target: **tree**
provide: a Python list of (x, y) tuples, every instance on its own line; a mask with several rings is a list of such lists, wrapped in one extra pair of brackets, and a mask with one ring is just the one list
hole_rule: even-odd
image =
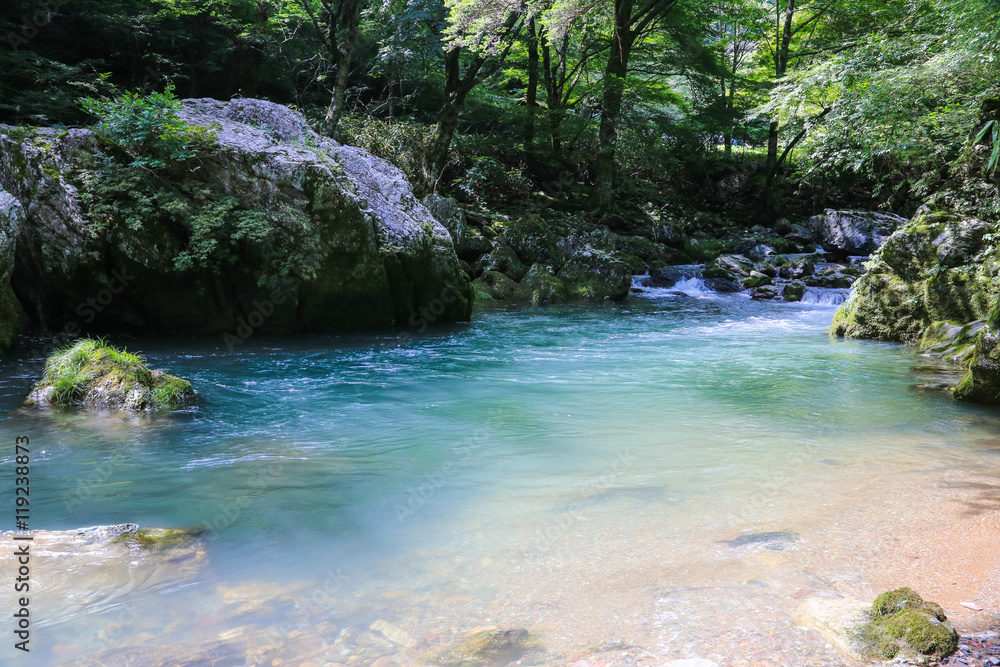
[(323, 123), (323, 132), (328, 135), (333, 135), (344, 112), (352, 58), (360, 35), (360, 27), (362, 0), (295, 0), (309, 18), (316, 33), (321, 38), (324, 51), (324, 61), (332, 71), (332, 88), (330, 88), (330, 101)]
[[(472, 0), (458, 0), (450, 2), (448, 37), (443, 49), (445, 76), (444, 98), (434, 129), (423, 158), (423, 178), (428, 189), (436, 190), (445, 169), (461, 111), (468, 95), (475, 86), (500, 70), (524, 21), (523, 7), (517, 2), (503, 6), (504, 15), (498, 14), (496, 7)], [(466, 62), (463, 73), (463, 58)]]
[(655, 26), (657, 22), (673, 10), (680, 0), (613, 0), (613, 27), (609, 43), (607, 64), (604, 75), (597, 157), (594, 166), (594, 204), (597, 209), (607, 209), (613, 204), (616, 175), (616, 153), (619, 131), (619, 122), (629, 69), (629, 64), (633, 49)]

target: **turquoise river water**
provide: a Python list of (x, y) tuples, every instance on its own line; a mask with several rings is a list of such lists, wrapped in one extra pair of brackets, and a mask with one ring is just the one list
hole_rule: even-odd
[[(95, 575), (84, 568), (56, 582), (36, 581), (32, 664), (372, 664), (415, 663), (419, 654), (479, 627), (528, 628), (539, 643), (521, 664), (565, 664), (597, 654), (609, 664), (656, 664), (695, 656), (729, 664), (842, 664), (825, 639), (793, 620), (802, 598), (870, 595), (897, 574), (870, 554), (931, 495), (964, 503), (961, 483), (998, 463), (998, 412), (954, 404), (944, 392), (917, 388), (944, 371), (902, 346), (830, 338), (833, 305), (752, 303), (743, 295), (683, 297), (652, 289), (621, 305), (480, 310), (474, 322), (401, 337), (394, 334), (251, 339), (231, 354), (220, 339), (114, 340), (146, 355), (151, 366), (191, 379), (200, 396), (195, 407), (173, 414), (131, 418), (42, 413), (19, 407), (42, 366), (42, 350), (0, 362), (0, 443), (27, 433), (32, 441), (32, 529), (62, 530), (117, 523), (203, 529), (198, 555), (146, 569), (137, 560)], [(390, 641), (368, 627), (380, 619), (405, 631), (416, 646)], [(730, 543), (740, 535), (780, 531), (791, 536), (764, 543)], [(12, 446), (3, 451), (3, 470), (13, 470)], [(0, 659), (17, 661), (5, 640)]]

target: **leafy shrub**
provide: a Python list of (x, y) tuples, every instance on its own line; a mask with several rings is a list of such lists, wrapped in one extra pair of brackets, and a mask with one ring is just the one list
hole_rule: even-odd
[(412, 183), (417, 184), (421, 177), (421, 160), (425, 143), (431, 127), (414, 122), (379, 118), (362, 113), (343, 115), (338, 127), (336, 139), (345, 144), (361, 148), (376, 156), (386, 160), (401, 170)]
[[(272, 259), (260, 278), (262, 284), (275, 275), (287, 275), (295, 268), (297, 257), (275, 257), (270, 242), (271, 227), (265, 212), (242, 209), (237, 198), (222, 193), (197, 178), (197, 163), (217, 151), (214, 128), (190, 125), (179, 116), (182, 105), (169, 85), (163, 93), (152, 93), (145, 97), (129, 92), (110, 100), (83, 99), (82, 106), (100, 120), (92, 129), (103, 144), (91, 163), (83, 165), (76, 175), (81, 200), (91, 222), (91, 230), (130, 250), (134, 256), (148, 251), (146, 262), (167, 262), (174, 270), (181, 271), (237, 261), (240, 248), (256, 249)], [(162, 230), (181, 230), (179, 243), (163, 236)]]
[(507, 196), (522, 196), (526, 194), (528, 189), (528, 183), (519, 169), (508, 168), (493, 157), (475, 157), (470, 160), (470, 166), (466, 169), (464, 177), (452, 181), (458, 190), (471, 200), (489, 199)]
[(163, 92), (154, 92), (144, 97), (128, 90), (112, 100), (89, 98), (80, 99), (83, 109), (100, 120), (92, 129), (105, 143), (120, 150), (132, 160), (129, 166), (161, 169), (173, 163), (186, 162), (215, 147), (215, 128), (192, 126), (180, 118), (181, 102), (173, 93), (173, 85), (169, 84)]

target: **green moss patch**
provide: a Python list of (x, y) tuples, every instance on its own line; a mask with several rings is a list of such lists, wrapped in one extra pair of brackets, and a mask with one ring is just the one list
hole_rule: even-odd
[(194, 395), (190, 382), (147, 367), (142, 357), (98, 340), (85, 338), (55, 352), (47, 359), (43, 378), (34, 387), (28, 400), (28, 404), (47, 405), (66, 408), (84, 406), (90, 408), (131, 412), (179, 407)]
[(939, 605), (923, 600), (919, 594), (907, 587), (880, 594), (867, 612), (865, 621), (855, 629), (855, 640), (862, 655), (876, 660), (892, 660), (898, 658), (919, 661), (929, 658), (938, 661), (953, 653), (958, 647), (958, 636)]
[(137, 528), (133, 530), (127, 530), (122, 532), (114, 539), (112, 543), (147, 549), (167, 549), (187, 545), (202, 532), (201, 531), (185, 529), (156, 529)]
[(433, 650), (421, 657), (419, 662), (447, 667), (477, 667), (506, 665), (517, 661), (536, 648), (537, 644), (528, 631), (523, 629), (501, 630), (497, 629), (480, 631), (441, 649)]

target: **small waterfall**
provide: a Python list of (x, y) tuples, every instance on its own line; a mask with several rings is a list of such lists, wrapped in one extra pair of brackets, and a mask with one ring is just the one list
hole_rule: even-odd
[(633, 291), (652, 297), (675, 297), (685, 295), (691, 297), (709, 297), (716, 296), (715, 292), (709, 288), (701, 277), (705, 265), (697, 264), (691, 265), (677, 265), (665, 267), (654, 272), (653, 276), (648, 274), (633, 276), (632, 283)]
[(701, 277), (692, 277), (678, 281), (671, 289), (676, 292), (681, 292), (690, 296), (696, 297), (713, 296), (717, 294), (707, 286)]
[(811, 287), (807, 287), (803, 295), (801, 303), (823, 305), (840, 305), (848, 300), (850, 293), (850, 289), (835, 289)]

